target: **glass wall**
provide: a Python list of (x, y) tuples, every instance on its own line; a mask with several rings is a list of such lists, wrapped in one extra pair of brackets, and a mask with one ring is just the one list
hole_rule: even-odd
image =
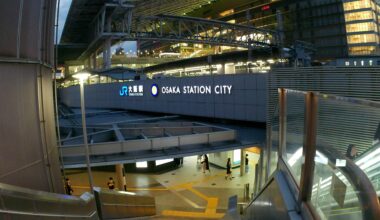
[[(316, 93), (309, 93), (292, 90), (286, 90), (285, 96), (286, 104), (277, 108), (285, 110), (284, 114), (285, 120), (282, 126), (280, 122), (282, 110), (277, 112), (273, 118), (271, 134), (272, 146), (278, 146), (280, 142), (287, 143), (283, 147), (282, 158), (290, 174), (298, 185), (299, 195), (294, 195), (296, 200), (303, 194), (322, 219), (339, 219), (343, 218), (354, 219), (368, 219), (374, 207), (377, 207), (378, 196), (376, 192), (380, 192), (380, 102), (369, 101), (362, 99), (356, 99)], [(285, 136), (281, 139), (279, 126), (285, 130)], [(341, 138), (348, 135), (353, 138), (349, 139)]]

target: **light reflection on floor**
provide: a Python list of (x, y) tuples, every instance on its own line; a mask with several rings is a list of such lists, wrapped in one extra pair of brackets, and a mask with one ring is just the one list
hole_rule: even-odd
[[(203, 174), (197, 161), (196, 156), (184, 158), (184, 162), (183, 166), (175, 170), (160, 174), (138, 174), (126, 173), (128, 191), (136, 192), (139, 194), (154, 196), (156, 200), (156, 204), (157, 216), (154, 218), (167, 219), (187, 218), (206, 219), (219, 219), (223, 217), (227, 209), (229, 196), (238, 195), (238, 202), (244, 202), (243, 193), (244, 184), (250, 183), (250, 192), (252, 192), (254, 180), (254, 165), (257, 161), (250, 159), (250, 168), (249, 173), (240, 178), (240, 168), (232, 169), (233, 178), (232, 180), (225, 180), (225, 169), (213, 166), (210, 166), (211, 172)], [(79, 195), (88, 190), (87, 174), (85, 170), (81, 171), (73, 171), (71, 170), (66, 172), (73, 186), (75, 195)], [(93, 171), (94, 184), (99, 187), (107, 188), (107, 182), (109, 177), (116, 179), (115, 173), (108, 171)]]

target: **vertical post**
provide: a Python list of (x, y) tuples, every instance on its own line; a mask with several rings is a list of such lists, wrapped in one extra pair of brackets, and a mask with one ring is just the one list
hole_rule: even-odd
[(209, 64), (210, 75), (213, 75), (212, 66), (212, 57), (210, 54), (207, 58), (208, 66)]
[(247, 73), (250, 73), (250, 70), (252, 58), (252, 50), (253, 52), (252, 48), (253, 50), (252, 45), (252, 38), (251, 40), (250, 36), (248, 36), (248, 50), (247, 65), (246, 64), (247, 68)]
[(114, 165), (116, 166), (116, 174), (117, 182), (117, 186), (120, 191), (124, 191), (125, 188), (124, 187), (125, 183), (124, 185), (125, 180), (124, 182), (123, 164), (118, 164)]
[[(105, 40), (103, 56), (104, 64), (103, 64), (106, 69), (110, 68), (111, 66), (111, 37), (109, 37)], [(110, 33), (111, 32), (112, 32), (111, 26), (112, 20), (111, 16), (108, 16), (106, 19), (106, 32)]]
[(240, 166), (240, 175), (241, 177), (244, 176), (245, 170), (245, 150), (243, 149), (241, 149), (241, 153)]
[(107, 38), (105, 41), (103, 55), (103, 66), (106, 70), (107, 69), (111, 67), (111, 38)]
[(278, 157), (281, 158), (284, 153), (286, 153), (286, 129), (286, 117), (287, 119), (286, 113), (287, 115), (286, 108), (287, 108), (286, 103), (286, 90), (282, 88), (280, 88), (279, 90), (278, 88), (279, 98), (279, 142)]
[(259, 173), (259, 163), (256, 163), (255, 168), (254, 184), (254, 187), (253, 192), (255, 197), (258, 191), (258, 187), (259, 181), (258, 183)]
[(299, 198), (299, 202), (305, 202), (310, 200), (311, 196), (312, 188), (313, 184), (314, 168), (315, 164), (314, 160), (316, 152), (316, 145), (317, 123), (318, 98), (313, 92), (308, 92), (305, 96), (305, 118), (304, 129), (303, 152), (303, 164), (301, 172), (300, 189)]
[(258, 162), (259, 164), (258, 179), (259, 187), (258, 189), (260, 190), (262, 186), (263, 183), (265, 183), (265, 178), (263, 181), (263, 172), (265, 172), (263, 168), (264, 164), (264, 150), (261, 150), (260, 153), (260, 158)]
[(83, 136), (84, 144), (85, 148), (86, 158), (86, 162), (89, 179), (90, 189), (91, 187), (91, 191), (93, 194), (93, 186), (94, 188), (92, 174), (90, 164), (89, 150), (87, 136), (86, 124), (85, 113), (84, 91), (84, 79), (80, 79), (80, 91), (81, 109), (82, 118)]
[(276, 13), (277, 27), (277, 41), (279, 42), (275, 42), (279, 45), (280, 53), (280, 58), (283, 59), (284, 57), (284, 53), (283, 49), (284, 43), (284, 32), (283, 17), (280, 10), (277, 10)]

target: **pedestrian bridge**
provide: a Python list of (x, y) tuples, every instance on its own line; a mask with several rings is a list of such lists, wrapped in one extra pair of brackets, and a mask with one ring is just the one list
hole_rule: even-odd
[[(101, 166), (152, 160), (198, 155), (206, 153), (217, 152), (248, 147), (255, 143), (244, 142), (238, 141), (236, 131), (232, 129), (197, 122), (181, 121), (141, 122), (137, 121), (135, 122), (118, 122), (110, 124), (90, 125), (87, 127), (89, 152), (92, 166)], [(77, 168), (86, 166), (85, 159), (85, 148), (83, 142), (82, 126), (66, 126), (61, 128), (61, 134), (66, 135), (61, 141), (60, 149), (65, 168)]]

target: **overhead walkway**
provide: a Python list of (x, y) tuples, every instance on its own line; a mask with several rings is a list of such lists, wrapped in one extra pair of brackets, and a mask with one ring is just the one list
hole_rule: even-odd
[[(129, 2), (121, 2), (117, 3), (105, 2), (100, 3), (87, 0), (74, 1), (69, 11), (61, 39), (59, 56), (63, 52), (65, 52), (65, 58), (69, 59), (88, 58), (92, 54), (104, 46), (108, 52), (111, 45), (120, 41), (131, 40), (142, 40), (157, 41), (184, 42), (241, 47), (257, 50), (270, 49), (278, 46), (277, 33), (267, 30), (250, 26), (234, 24), (217, 20), (197, 18), (185, 16), (164, 15), (160, 13), (153, 16), (148, 16), (144, 11), (138, 16), (134, 16), (134, 7), (138, 11), (139, 5), (135, 5)], [(106, 63), (110, 62), (109, 53), (104, 62)]]
[[(230, 128), (202, 123), (183, 120), (177, 116), (169, 116), (145, 118), (129, 118), (123, 119), (112, 113), (103, 116), (111, 120), (113, 116), (119, 120), (106, 122), (98, 118), (94, 117), (87, 127), (90, 157), (92, 166), (99, 166), (112, 165), (124, 163), (134, 163), (140, 161), (151, 161), (162, 159), (176, 158), (237, 149), (246, 148), (259, 144), (259, 142), (239, 137), (238, 131)], [(71, 117), (66, 117), (64, 125), (60, 127), (61, 137), (61, 144), (60, 151), (63, 158), (63, 163), (65, 168), (78, 168), (86, 166), (85, 153), (85, 148), (83, 142), (82, 125), (66, 123), (76, 118), (77, 114), (71, 114)], [(103, 114), (102, 111), (98, 111), (85, 116), (90, 119), (95, 115)], [(124, 114), (118, 111), (119, 116)]]

